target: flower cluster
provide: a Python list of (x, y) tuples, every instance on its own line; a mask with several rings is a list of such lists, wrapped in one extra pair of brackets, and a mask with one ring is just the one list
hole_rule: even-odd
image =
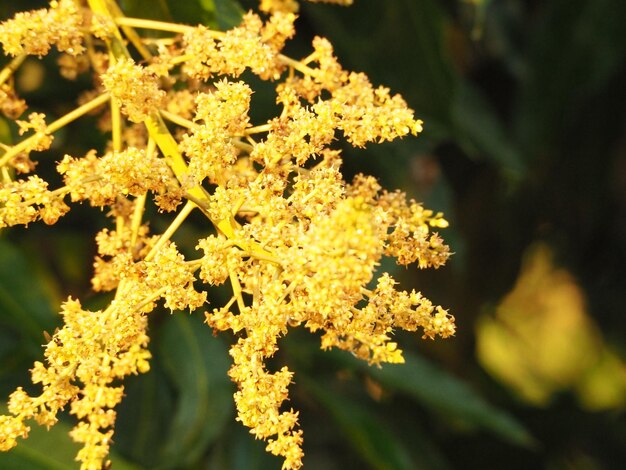
[[(261, 0), (259, 8), (262, 11), (270, 13), (281, 12), (297, 12), (299, 9), (299, 3), (295, 0)], [(354, 0), (307, 0), (311, 2), (318, 2), (333, 3), (341, 5), (351, 5)]]
[(259, 16), (249, 12), (244, 17), (241, 25), (222, 34), (217, 35), (212, 31), (202, 26), (190, 30), (183, 38), (184, 52), (190, 58), (182, 69), (191, 77), (205, 80), (214, 75), (223, 75), (240, 76), (247, 68), (264, 79), (278, 79), (284, 67), (279, 58), (279, 53), (288, 38), (292, 37), (295, 31), (293, 24), (296, 17), (292, 14), (276, 13), (265, 25)]
[[(159, 304), (173, 311), (203, 309), (208, 294), (197, 287), (230, 284), (231, 299), (205, 312), (206, 323), (215, 331), (232, 331), (236, 339), (230, 351), (234, 363), (228, 374), (238, 387), (234, 397), (239, 419), (257, 437), (268, 441), (267, 450), (284, 458), (284, 468), (300, 468), (303, 454), (297, 411), (284, 406), (294, 374), (285, 366), (273, 372), (265, 364), (277, 351), (279, 339), (297, 325), (321, 334), (321, 348), (343, 348), (373, 365), (403, 362), (402, 351), (393, 340), (394, 330), (422, 331), (423, 338), (450, 337), (455, 330), (453, 317), (417, 292), (400, 291), (390, 274), (377, 272), (384, 257), (394, 257), (399, 264), (438, 268), (446, 262), (450, 251), (434, 229), (447, 227), (446, 219), (400, 193), (383, 190), (374, 177), (359, 175), (347, 183), (340, 172), (341, 154), (332, 144), (341, 136), (355, 147), (421, 133), (422, 125), (402, 98), (383, 87), (374, 87), (365, 74), (343, 70), (327, 40), (315, 37), (310, 55), (299, 61), (282, 54), (285, 43), (294, 33), (296, 0), (261, 0), (260, 9), (268, 18), (249, 12), (238, 27), (224, 32), (205, 28), (126, 18), (110, 1), (90, 0), (84, 12), (71, 0), (51, 1), (49, 9), (26, 12), (0, 24), (0, 40), (7, 54), (46, 54), (52, 45), (76, 57), (76, 74), (90, 64), (96, 88), (78, 108), (48, 125), (44, 115), (32, 113), (27, 121), (17, 123), (21, 132), (35, 131), (1, 154), (0, 227), (42, 221), (51, 224), (70, 209), (65, 199), (108, 208), (116, 229), (104, 228), (94, 237), (98, 248), (92, 280), (94, 290), (116, 292), (110, 307), (97, 312), (84, 310), (79, 301), (69, 298), (61, 308), (64, 324), (46, 344), (45, 362), (37, 362), (32, 370), (32, 383), (41, 384), (42, 394), (32, 397), (19, 387), (9, 398), (9, 415), (0, 417), (0, 450), (8, 450), (29, 433), (28, 419), (50, 427), (56, 422), (57, 412), (67, 406), (78, 421), (70, 436), (84, 445), (77, 457), (85, 469), (101, 468), (106, 462), (116, 417), (114, 408), (124, 396), (120, 378), (149, 371), (148, 316)], [(31, 173), (36, 166), (28, 157), (50, 147), (53, 133), (71, 121), (93, 111), (101, 113), (100, 125), (112, 134), (108, 149), (92, 150), (82, 157), (65, 155), (56, 166), (64, 185), (51, 191), (37, 174), (19, 178), (14, 172)], [(276, 98), (282, 112), (265, 123), (253, 123), (250, 114), (252, 87), (240, 79), (245, 69), (276, 84)], [(193, 210), (200, 210), (216, 230), (197, 241), (198, 259), (186, 260), (170, 238)], [(150, 235), (144, 216), (146, 204), (155, 204), (160, 211), (179, 211), (163, 234)], [(13, 89), (2, 84), (3, 109), (7, 115), (23, 113)], [(143, 42), (133, 29), (148, 27), (172, 33), (166, 42)], [(134, 59), (121, 30), (143, 59)]]
[(78, 55), (84, 52), (82, 28), (83, 22), (83, 16), (74, 0), (54, 0), (49, 3), (51, 8), (17, 13), (14, 18), (5, 22), (0, 30), (0, 39), (6, 55), (16, 56), (22, 54), (42, 56), (47, 54), (53, 44), (61, 51), (74, 55)]
[(111, 65), (102, 78), (103, 85), (120, 104), (123, 112), (127, 115), (129, 120), (136, 123), (142, 123), (148, 115), (155, 112), (162, 106), (165, 95), (164, 91), (160, 89), (156, 75), (145, 69), (136, 65), (132, 59), (121, 58)]

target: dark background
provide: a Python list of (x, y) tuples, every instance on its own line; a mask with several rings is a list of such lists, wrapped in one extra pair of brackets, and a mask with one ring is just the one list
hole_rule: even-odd
[[(375, 85), (382, 84), (401, 94), (425, 123), (422, 136), (360, 149), (343, 146), (346, 179), (359, 171), (376, 175), (387, 189), (400, 188), (430, 208), (443, 211), (452, 225), (441, 232), (455, 253), (446, 267), (432, 272), (383, 264), (408, 290), (415, 288), (456, 316), (458, 331), (454, 338), (432, 342), (398, 332), (397, 338), (407, 357), (406, 365), (372, 369), (341, 352), (320, 352), (318, 339), (298, 329), (285, 338), (275, 365), (288, 364), (296, 373), (289, 406), (299, 409), (305, 438), (305, 469), (367, 468), (384, 469), (508, 468), (595, 469), (626, 466), (626, 424), (622, 410), (626, 401), (626, 275), (626, 3), (622, 0), (473, 0), (356, 0), (351, 8), (320, 4), (304, 4), (288, 54), (297, 58), (308, 54), (313, 35), (329, 37), (344, 68), (366, 72)], [(114, 468), (267, 469), (281, 466), (234, 418), (227, 349), (230, 338), (214, 338), (199, 316), (154, 314), (152, 331), (153, 370), (144, 376), (130, 378), (115, 433)], [(16, 386), (28, 384), (27, 370), (42, 357), (43, 330), (54, 331), (58, 303), (68, 295), (78, 296), (94, 308), (108, 300), (89, 291), (94, 232), (106, 222), (99, 212), (78, 206), (53, 228), (39, 223), (0, 232), (0, 395), (4, 399)], [(46, 110), (49, 119), (67, 112), (73, 98), (91, 85), (85, 76), (75, 83), (59, 78), (52, 56), (25, 64), (16, 81), (32, 110)], [(230, 0), (150, 1), (121, 1), (128, 15), (225, 27), (237, 23), (237, 13), (256, 3)], [(48, 432), (34, 428), (32, 437), (7, 454), (0, 454), (1, 468), (73, 468), (75, 450), (66, 434), (73, 421), (69, 418)], [(52, 175), (53, 162), (65, 152), (78, 156), (103, 144), (89, 119), (57, 134), (54, 148), (40, 159), (39, 171)], [(273, 115), (271, 87), (254, 82), (257, 121)], [(43, 2), (0, 1), (2, 19)], [(177, 236), (191, 246), (205, 229), (200, 217)], [(14, 130), (2, 120), (5, 142)], [(155, 232), (169, 219), (153, 222)]]

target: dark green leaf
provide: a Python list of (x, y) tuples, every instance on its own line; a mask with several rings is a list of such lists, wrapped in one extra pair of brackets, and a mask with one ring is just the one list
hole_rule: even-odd
[[(126, 16), (151, 19), (163, 21), (172, 21), (172, 14), (169, 8), (168, 2), (165, 0), (121, 0), (119, 4)], [(196, 2), (187, 2), (191, 4)], [(188, 3), (186, 2), (178, 2), (181, 3)]]
[(8, 120), (2, 116), (0, 116), (0, 142), (7, 145), (11, 145), (13, 140), (10, 126)]
[(155, 468), (161, 463), (159, 453), (155, 452), (155, 448), (161, 448), (171, 422), (174, 404), (174, 399), (172, 391), (158, 361), (153, 359), (151, 363), (151, 369), (148, 373), (126, 379), (124, 383), (125, 398), (119, 406), (114, 448), (138, 462), (147, 468)]
[(178, 312), (166, 320), (158, 346), (163, 365), (178, 394), (178, 399), (172, 424), (162, 454), (163, 467), (185, 467), (197, 460), (220, 433), (227, 422), (233, 419), (233, 387), (227, 375), (229, 364), (227, 348), (222, 341), (212, 336), (211, 331), (199, 318)]
[(345, 355), (346, 359), (367, 373), (382, 384), (392, 387), (413, 397), (428, 408), (438, 412), (450, 418), (464, 421), (468, 424), (476, 426), (492, 432), (504, 439), (514, 444), (527, 447), (533, 445), (533, 438), (519, 422), (508, 413), (491, 405), (484, 400), (464, 383), (418, 355), (404, 352), (406, 364), (396, 365), (386, 364), (381, 368), (370, 367), (360, 361), (353, 360)]
[(517, 116), (517, 128), (519, 140), (531, 154), (554, 146), (565, 130), (578, 115), (584, 102), (590, 99), (622, 68), (626, 57), (626, 29), (623, 22), (626, 17), (626, 2), (619, 0), (556, 0), (542, 5), (543, 13), (535, 28), (530, 31), (532, 39), (528, 55), (527, 72), (522, 83), (520, 106)]
[(8, 324), (21, 335), (26, 337), (34, 354), (40, 351), (40, 346), (44, 341), (43, 331), (51, 333), (58, 324), (58, 317), (49, 296), (38, 280), (38, 276), (27, 260), (26, 256), (17, 248), (4, 239), (0, 239), (0, 323)]
[(223, 30), (230, 29), (240, 24), (244, 11), (238, 1), (234, 0), (199, 0), (202, 5), (209, 2), (214, 4), (218, 26)]
[(193, 25), (202, 24), (213, 28), (217, 28), (218, 24), (216, 20), (216, 8), (213, 0), (190, 0), (186, 1), (172, 0), (167, 0), (168, 7), (174, 21)]
[(215, 469), (244, 470), (264, 470), (279, 469), (282, 464), (282, 459), (265, 451), (266, 443), (265, 441), (254, 439), (249, 430), (240, 423), (233, 420), (228, 427), (229, 429), (223, 435), (212, 451), (209, 460), (204, 468)]
[[(29, 370), (33, 365), (33, 355), (34, 351), (28, 351), (24, 344), (26, 341), (21, 341), (20, 336), (14, 334), (14, 332), (0, 328), (0, 402), (4, 399), (19, 386), (22, 386), (29, 381)], [(38, 353), (41, 355), (41, 348)]]
[(415, 468), (408, 451), (387, 425), (375, 415), (362, 406), (340, 394), (335, 393), (311, 380), (300, 376), (298, 381), (328, 410), (360, 457), (375, 469), (411, 469)]
[(468, 155), (480, 158), (486, 158), (492, 160), (505, 175), (518, 181), (524, 174), (524, 163), (519, 151), (509, 139), (500, 120), (488, 103), (479, 92), (468, 83), (463, 83), (458, 86), (453, 105), (453, 114), (458, 142)]

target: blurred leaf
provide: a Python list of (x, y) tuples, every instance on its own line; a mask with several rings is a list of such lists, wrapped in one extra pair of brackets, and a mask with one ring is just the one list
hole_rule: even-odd
[(379, 368), (371, 367), (362, 361), (357, 360), (345, 354), (341, 354), (340, 360), (352, 367), (360, 369), (382, 384), (409, 395), (413, 397), (429, 409), (436, 411), (449, 418), (460, 420), (464, 422), (490, 431), (504, 439), (516, 445), (529, 447), (534, 443), (534, 439), (518, 421), (506, 412), (494, 407), (485, 401), (464, 383), (420, 356), (404, 351), (405, 364), (386, 364)]
[(481, 38), (483, 34), (485, 23), (485, 17), (490, 5), (493, 3), (493, 0), (463, 0), (461, 7), (465, 6), (470, 13), (472, 26), (471, 31), (471, 37), (476, 40)]
[(114, 449), (140, 463), (147, 468), (156, 468), (160, 462), (160, 454), (154, 450), (161, 447), (168, 432), (174, 409), (174, 398), (170, 387), (158, 361), (154, 358), (151, 362), (151, 369), (148, 373), (126, 379), (124, 385), (125, 398), (119, 406), (116, 427)]
[(420, 99), (417, 103), (419, 114), (425, 113), (434, 117), (441, 122), (449, 122), (450, 104), (450, 97), (453, 89), (457, 86), (458, 78), (452, 67), (447, 52), (444, 48), (444, 30), (447, 19), (438, 3), (430, 0), (404, 0), (403, 4), (407, 7), (407, 17), (399, 17), (411, 22), (405, 29), (409, 31), (414, 35), (406, 44), (410, 44), (413, 52), (411, 64), (406, 64), (406, 55), (403, 60), (404, 65), (413, 65), (409, 71), (414, 89), (421, 90)]
[(198, 317), (179, 313), (169, 317), (164, 325), (158, 345), (160, 353), (159, 358), (163, 363), (166, 373), (178, 392), (178, 400), (168, 438), (162, 451), (162, 467), (185, 467), (196, 461), (221, 432), (226, 423), (233, 419), (233, 387), (227, 375), (229, 364), (228, 350), (221, 340), (213, 337), (210, 329), (206, 327)]
[[(58, 312), (58, 307), (65, 299), (68, 293), (76, 294), (91, 290), (90, 278), (84, 274), (92, 270), (93, 241), (83, 233), (55, 227), (53, 232), (45, 229), (41, 225), (31, 230), (28, 238), (20, 241), (19, 247), (23, 250), (37, 277), (37, 282), (40, 288), (47, 296)], [(84, 300), (89, 303), (90, 298)], [(76, 215), (72, 212), (70, 217)], [(77, 208), (73, 206), (72, 211)]]
[(0, 142), (4, 144), (9, 145), (13, 143), (13, 139), (11, 129), (8, 120), (4, 116), (0, 116)]
[(626, 3), (622, 0), (556, 0), (542, 4), (543, 12), (530, 36), (532, 40), (528, 54), (527, 74), (522, 83), (519, 111), (517, 115), (517, 129), (520, 142), (532, 153), (555, 145), (565, 129), (579, 113), (583, 102), (592, 98), (623, 65), (626, 54), (626, 29), (623, 22), (626, 17)]
[(2, 366), (8, 360), (8, 356), (12, 353), (19, 340), (12, 334), (7, 331), (0, 330), (0, 374), (1, 376)]
[[(164, 0), (120, 0), (119, 3), (125, 15), (132, 17), (143, 18), (165, 21), (169, 21), (173, 18), (169, 8), (168, 1)], [(184, 3), (195, 4), (194, 0), (189, 2), (177, 2), (180, 3)]]
[[(80, 449), (80, 445), (72, 441), (69, 435), (72, 426), (60, 421), (49, 430), (36, 424), (32, 424), (29, 436), (26, 440), (18, 439), (18, 446), (7, 452), (0, 452), (0, 467), (4, 470), (72, 470), (78, 467), (75, 458), (77, 453)], [(112, 452), (109, 457), (112, 463), (112, 467), (118, 470), (135, 470), (139, 468)], [(6, 407), (3, 403), (0, 407), (0, 413), (7, 413)]]
[(387, 426), (387, 425), (371, 412), (340, 394), (334, 393), (327, 388), (319, 385), (310, 379), (300, 376), (298, 383), (303, 385), (331, 414), (343, 431), (345, 435), (360, 457), (375, 469), (412, 469), (416, 466), (411, 460), (409, 452)]
[(467, 154), (476, 158), (484, 158), (492, 160), (505, 175), (518, 180), (524, 175), (525, 166), (519, 151), (509, 139), (501, 122), (498, 117), (478, 90), (465, 82), (458, 86), (453, 105), (453, 117), (456, 130), (455, 134), (459, 144)]
[(230, 424), (228, 431), (224, 433), (220, 440), (212, 451), (208, 461), (204, 468), (211, 469), (246, 470), (262, 470), (277, 469), (281, 467), (282, 463), (282, 459), (265, 451), (266, 444), (263, 440), (254, 439), (249, 432), (248, 428), (233, 420)]
[(50, 298), (38, 282), (36, 273), (29, 264), (25, 255), (8, 241), (0, 238), (0, 323), (7, 323), (18, 332), (29, 339), (30, 347), (35, 355), (44, 340), (43, 331), (51, 333), (58, 324), (58, 319)]
[(485, 30), (480, 32), (485, 34), (480, 45), (486, 48), (491, 60), (499, 60), (503, 71), (516, 78), (523, 76), (527, 71), (526, 67), (525, 44), (524, 37), (529, 27), (524, 23), (524, 4), (517, 2), (505, 2), (489, 0), (484, 3), (484, 7), (479, 14), (483, 16)]
[(193, 25), (202, 24), (212, 28), (224, 30), (229, 29), (240, 24), (244, 11), (237, 0), (187, 0), (183, 1), (175, 0), (125, 0), (121, 3), (125, 13), (130, 16), (166, 21), (173, 21)]
[[(33, 352), (26, 351), (24, 345), (25, 341), (20, 341), (20, 336), (9, 330), (5, 330), (0, 327), (0, 403), (4, 399), (19, 386), (23, 386), (25, 382), (29, 381), (29, 375), (28, 370), (32, 367), (33, 357)], [(39, 350), (40, 355), (42, 350)]]
[(240, 24), (244, 11), (239, 2), (235, 0), (199, 0), (203, 5), (207, 2), (214, 3), (216, 13), (217, 23), (222, 30), (230, 29)]
[(172, 0), (167, 0), (169, 10), (174, 21), (194, 25), (201, 24), (213, 28), (217, 28), (218, 24), (216, 20), (216, 12), (215, 5), (213, 0), (188, 0), (184, 1)]

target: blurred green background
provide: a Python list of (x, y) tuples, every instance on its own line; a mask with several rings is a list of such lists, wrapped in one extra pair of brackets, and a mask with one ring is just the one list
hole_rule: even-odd
[[(407, 360), (406, 365), (370, 368), (342, 352), (320, 352), (318, 338), (297, 329), (283, 340), (276, 364), (288, 364), (296, 373), (289, 405), (299, 410), (305, 441), (305, 469), (469, 469), (480, 468), (617, 469), (626, 467), (626, 270), (626, 2), (622, 0), (356, 0), (351, 8), (320, 4), (304, 4), (288, 54), (305, 57), (314, 34), (329, 37), (344, 68), (366, 72), (375, 85), (383, 84), (402, 94), (426, 125), (421, 137), (360, 149), (344, 148), (346, 179), (358, 172), (375, 174), (388, 189), (400, 188), (432, 209), (444, 211), (452, 226), (442, 232), (455, 253), (446, 267), (432, 272), (383, 264), (408, 290), (415, 288), (456, 315), (458, 332), (455, 338), (426, 343), (418, 335), (396, 334)], [(160, 312), (151, 317), (153, 371), (129, 380), (115, 435), (113, 468), (212, 469), (279, 469), (281, 464), (235, 420), (231, 383), (227, 380), (229, 337), (215, 338), (197, 316)], [(94, 309), (108, 300), (90, 291), (89, 276), (94, 249), (93, 233), (106, 222), (102, 214), (77, 205), (54, 227), (35, 224), (0, 232), (0, 396), (3, 401), (16, 386), (28, 384), (28, 369), (42, 357), (43, 331), (51, 332), (58, 325), (57, 306), (68, 295), (78, 296)], [(229, 27), (256, 2), (228, 0), (127, 0), (120, 2), (128, 15)], [(28, 61), (15, 82), (33, 110), (46, 110), (50, 117), (66, 113), (77, 94), (91, 85), (85, 77), (74, 84), (59, 77), (53, 55), (42, 62)], [(75, 448), (66, 434), (73, 420), (68, 418), (48, 432), (34, 427), (32, 437), (0, 458), (1, 469), (74, 469)], [(43, 155), (38, 169), (49, 175), (61, 151), (78, 156), (102, 143), (89, 118), (57, 135), (50, 159)], [(255, 83), (254, 116), (260, 121), (273, 113), (271, 86)], [(4, 20), (18, 10), (41, 6), (44, 2), (0, 0), (0, 15)], [(207, 231), (200, 217), (177, 235), (179, 244), (190, 243)], [(15, 130), (2, 120), (0, 130), (5, 142)], [(151, 224), (155, 232), (167, 225), (168, 216)]]

